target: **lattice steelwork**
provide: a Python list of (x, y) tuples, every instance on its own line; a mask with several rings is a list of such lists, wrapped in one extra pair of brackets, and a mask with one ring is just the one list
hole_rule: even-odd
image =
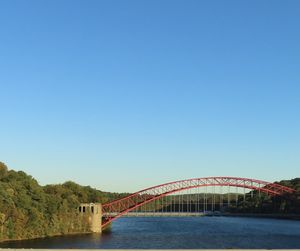
[(232, 187), (256, 190), (260, 193), (265, 193), (272, 196), (295, 192), (293, 189), (274, 183), (258, 180), (245, 178), (231, 177), (207, 177), (205, 178), (197, 178), (172, 182), (152, 187), (139, 191), (128, 196), (103, 205), (103, 216), (102, 227), (104, 227), (114, 220), (129, 212), (134, 210), (137, 208), (154, 201), (159, 200), (164, 197), (171, 194), (175, 194), (181, 191), (191, 189), (202, 187)]

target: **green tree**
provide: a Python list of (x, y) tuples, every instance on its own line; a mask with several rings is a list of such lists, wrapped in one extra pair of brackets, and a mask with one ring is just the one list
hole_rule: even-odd
[(0, 179), (6, 176), (8, 171), (8, 169), (6, 165), (2, 162), (0, 162)]

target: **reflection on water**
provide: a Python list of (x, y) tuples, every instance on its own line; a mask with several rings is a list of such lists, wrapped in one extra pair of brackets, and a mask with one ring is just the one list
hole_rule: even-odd
[(100, 234), (77, 235), (60, 237), (55, 237), (23, 241), (1, 243), (0, 247), (21, 248), (117, 248), (121, 249), (138, 248), (158, 248), (162, 249), (173, 248), (210, 248), (214, 249), (223, 248), (266, 248), (270, 249), (283, 248), (300, 248), (300, 221), (253, 218), (221, 217), (143, 217), (145, 218), (122, 218), (113, 223), (111, 232)]

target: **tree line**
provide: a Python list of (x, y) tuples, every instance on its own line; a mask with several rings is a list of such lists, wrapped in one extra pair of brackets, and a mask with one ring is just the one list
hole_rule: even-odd
[(4, 163), (0, 162), (0, 240), (19, 239), (26, 239), (72, 233), (80, 233), (89, 231), (87, 222), (82, 221), (78, 214), (77, 209), (80, 203), (91, 202), (97, 202), (104, 203), (124, 196), (127, 194), (122, 194), (105, 192), (94, 189), (89, 186), (82, 186), (70, 181), (63, 183), (64, 184), (42, 186), (31, 176), (22, 171), (9, 170)]

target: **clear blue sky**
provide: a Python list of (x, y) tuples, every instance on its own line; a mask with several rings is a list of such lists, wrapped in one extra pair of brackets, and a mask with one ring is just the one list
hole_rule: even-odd
[(68, 180), (110, 191), (132, 191), (167, 181), (187, 178), (222, 175), (250, 177), (273, 181), (300, 176), (300, 1), (261, 1), (183, 1), (168, 0), (150, 1), (98, 1), (53, 0), (21, 1), (8, 0), (0, 2), (0, 143), (0, 159), (13, 169), (26, 171), (43, 184), (62, 182)]

